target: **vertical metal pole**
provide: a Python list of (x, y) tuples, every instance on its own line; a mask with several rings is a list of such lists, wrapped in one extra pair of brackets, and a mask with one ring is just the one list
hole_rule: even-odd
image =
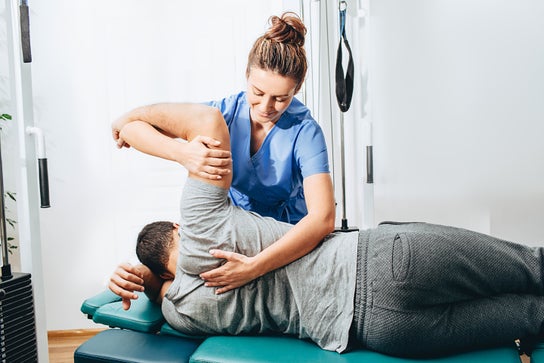
[(18, 158), (23, 161), (18, 169), (17, 204), (21, 262), (21, 270), (32, 274), (36, 332), (38, 347), (38, 359), (40, 363), (49, 363), (46, 320), (45, 297), (45, 289), (43, 275), (40, 233), (39, 209), (35, 207), (39, 199), (37, 182), (38, 178), (34, 156), (36, 155), (34, 142), (27, 142), (28, 136), (25, 131), (26, 126), (34, 126), (32, 80), (31, 63), (25, 63), (23, 59), (19, 21), (20, 16), (18, 0), (7, 0), (7, 13), (8, 51), (10, 71), (11, 89), (15, 105), (14, 119), (18, 134)]
[(345, 189), (346, 191), (345, 182), (345, 155), (344, 132), (344, 116), (343, 112), (340, 112), (340, 136), (341, 142), (340, 140), (341, 161), (341, 165), (342, 197), (342, 212), (341, 229), (344, 230), (348, 228), (348, 224), (346, 216), (346, 194)]
[[(328, 2), (322, 1), (320, 4), (320, 22), (321, 20), (321, 14), (324, 14), (324, 21), (325, 25), (324, 28), (320, 26), (320, 40), (324, 38), (325, 46), (324, 49), (325, 53), (321, 53), (321, 48), (319, 56), (325, 58), (326, 62), (324, 65), (324, 72), (320, 74), (320, 79), (319, 90), (325, 92), (326, 89), (329, 93), (324, 96), (320, 95), (319, 100), (328, 106), (328, 110), (330, 126), (330, 135), (331, 165), (333, 185), (336, 185), (336, 172), (335, 164), (336, 160), (335, 156), (334, 129), (335, 129), (333, 108), (333, 97), (331, 92), (332, 86), (332, 80), (334, 76), (332, 72), (330, 72), (331, 66), (330, 49), (330, 45), (332, 41), (329, 37), (329, 30), (332, 26), (333, 23), (329, 24), (329, 9), (327, 8)], [(321, 34), (322, 29), (325, 32), (324, 37)], [(324, 82), (320, 83), (323, 78)]]

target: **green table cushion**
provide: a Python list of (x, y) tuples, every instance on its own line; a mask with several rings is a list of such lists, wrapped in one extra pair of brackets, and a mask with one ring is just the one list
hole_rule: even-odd
[(437, 363), (520, 363), (519, 355), (515, 346), (476, 351), (445, 357), (423, 360), (396, 358), (365, 350), (357, 350), (342, 354), (323, 350), (314, 344), (310, 342), (288, 337), (239, 336), (235, 337), (225, 336), (207, 338), (197, 349), (190, 358), (190, 363), (275, 363), (279, 362), (286, 363), (292, 362), (297, 363), (309, 362), (316, 363), (407, 363), (414, 362)]
[(531, 355), (531, 363), (544, 363), (544, 341), (542, 342), (537, 343)]
[(74, 353), (74, 363), (103, 363), (107, 362), (124, 363), (184, 363), (188, 362), (191, 355), (200, 343), (193, 340), (158, 335), (119, 329), (109, 329), (99, 333), (79, 346)]
[(100, 307), (94, 312), (93, 319), (94, 322), (112, 327), (115, 327), (143, 332), (158, 332), (162, 325), (165, 321), (159, 305), (149, 300), (143, 293), (139, 293), (139, 298), (131, 301), (131, 306), (129, 310), (124, 310), (121, 301), (106, 304)]
[(160, 334), (169, 335), (185, 338), (190, 339), (199, 340), (201, 341), (207, 338), (209, 336), (188, 335), (180, 332), (171, 327), (168, 323), (165, 322), (161, 327), (160, 330)]
[(80, 309), (82, 313), (87, 314), (91, 319), (97, 309), (104, 305), (114, 302), (121, 301), (121, 297), (120, 297), (109, 290), (104, 290), (104, 291), (85, 300), (82, 304)]

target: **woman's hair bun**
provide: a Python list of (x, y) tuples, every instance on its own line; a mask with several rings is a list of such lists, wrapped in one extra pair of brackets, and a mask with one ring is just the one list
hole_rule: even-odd
[(269, 18), (270, 28), (264, 35), (265, 39), (266, 39), (280, 43), (287, 43), (294, 44), (298, 46), (304, 46), (306, 32), (306, 28), (298, 15), (292, 12), (286, 12), (279, 17), (277, 16), (273, 16)]

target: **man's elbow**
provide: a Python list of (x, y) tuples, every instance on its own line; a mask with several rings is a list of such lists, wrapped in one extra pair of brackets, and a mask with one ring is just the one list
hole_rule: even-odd
[(206, 127), (216, 127), (224, 125), (225, 121), (221, 112), (218, 108), (215, 107), (202, 105), (200, 116), (201, 121), (205, 124)]
[[(227, 126), (223, 116), (220, 110), (214, 107), (208, 106), (203, 106), (200, 113), (198, 126), (198, 130), (191, 130), (193, 137), (199, 135), (212, 137), (221, 141), (224, 139), (229, 140), (229, 135)], [(224, 148), (226, 146), (230, 148), (230, 145), (223, 145)]]

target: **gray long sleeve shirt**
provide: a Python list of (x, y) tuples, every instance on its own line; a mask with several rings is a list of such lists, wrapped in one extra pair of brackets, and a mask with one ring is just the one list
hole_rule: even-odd
[(222, 262), (209, 254), (209, 249), (219, 249), (253, 256), (283, 236), (293, 226), (234, 207), (229, 200), (227, 190), (190, 178), (185, 185), (181, 203), (181, 241), (176, 276), (165, 296), (162, 307), (163, 313), (169, 324), (185, 334), (200, 335), (227, 335), (281, 333), (311, 339), (324, 349), (341, 352), (347, 348), (350, 327), (353, 318), (358, 232), (330, 234), (314, 251), (284, 267), (271, 272), (241, 287), (219, 295), (215, 295), (215, 288), (206, 287), (199, 274), (219, 266)]

